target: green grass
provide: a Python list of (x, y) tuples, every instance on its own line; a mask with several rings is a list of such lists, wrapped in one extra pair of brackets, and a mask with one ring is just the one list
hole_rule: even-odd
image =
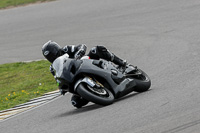
[(26, 4), (40, 2), (51, 1), (53, 0), (0, 0), (0, 9), (4, 8), (17, 6), (21, 5), (25, 5)]
[(0, 110), (2, 110), (7, 109), (26, 102), (33, 98), (41, 96), (45, 93), (51, 91), (57, 90), (58, 88), (55, 81), (54, 77), (52, 75), (49, 70), (50, 63), (48, 61), (42, 60), (43, 61), (39, 61), (27, 63), (22, 63), (24, 62), (6, 64), (0, 65)]

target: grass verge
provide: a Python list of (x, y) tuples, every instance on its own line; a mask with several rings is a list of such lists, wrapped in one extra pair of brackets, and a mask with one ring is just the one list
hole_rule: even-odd
[(40, 2), (52, 1), (54, 0), (0, 0), (0, 9), (11, 7), (12, 7), (23, 5), (27, 5), (25, 4)]
[(43, 61), (38, 61), (27, 63), (22, 62), (16, 63), (12, 63), (0, 65), (0, 110), (2, 110), (7, 109), (26, 102), (30, 100), (31, 99), (41, 96), (45, 93), (47, 92), (56, 90), (58, 88), (54, 79), (49, 70), (50, 63), (48, 61), (42, 60)]

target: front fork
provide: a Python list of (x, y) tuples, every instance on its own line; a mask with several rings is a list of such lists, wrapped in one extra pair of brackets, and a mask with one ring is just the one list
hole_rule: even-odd
[(90, 87), (94, 87), (96, 84), (92, 79), (88, 77), (84, 77), (83, 79), (80, 79), (75, 83), (74, 88), (75, 93), (77, 89), (77, 88), (80, 83), (85, 83), (89, 85)]

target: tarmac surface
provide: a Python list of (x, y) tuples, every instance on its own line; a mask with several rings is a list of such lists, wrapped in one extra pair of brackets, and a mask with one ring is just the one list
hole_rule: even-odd
[(199, 133), (200, 129), (200, 43), (200, 0), (194, 0), (108, 0), (58, 0), (52, 2), (32, 5), (4, 10), (0, 10), (0, 64), (22, 61), (42, 59), (41, 48), (44, 43), (49, 40), (53, 40), (57, 42), (62, 46), (67, 45), (85, 43), (89, 49), (96, 45), (104, 45), (112, 52), (145, 71), (150, 77), (152, 81), (152, 85), (150, 91), (138, 94), (134, 93), (118, 100), (112, 105), (103, 107), (91, 103), (80, 109), (76, 109), (70, 104), (71, 93), (60, 97), (44, 105), (3, 121), (0, 125), (1, 132), (12, 133), (16, 132), (25, 133), (29, 133), (44, 132), (53, 133), (57, 132), (62, 133), (107, 133)]

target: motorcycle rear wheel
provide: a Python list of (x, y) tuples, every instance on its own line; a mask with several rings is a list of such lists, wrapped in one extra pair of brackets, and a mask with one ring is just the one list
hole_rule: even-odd
[(145, 72), (140, 69), (138, 69), (138, 71), (139, 75), (133, 77), (137, 85), (134, 89), (135, 92), (144, 92), (148, 90), (149, 90), (149, 89), (151, 85), (151, 81), (149, 77)]
[(108, 105), (112, 104), (114, 101), (114, 96), (111, 91), (104, 87), (100, 88), (102, 89), (100, 91), (99, 88), (91, 87), (85, 83), (80, 83), (77, 88), (77, 93), (85, 99), (94, 103), (105, 106)]

